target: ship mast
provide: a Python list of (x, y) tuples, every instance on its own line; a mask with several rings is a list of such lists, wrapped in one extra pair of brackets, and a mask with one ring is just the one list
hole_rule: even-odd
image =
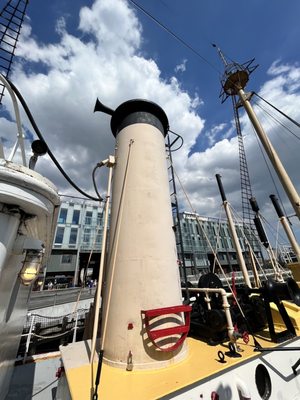
[(222, 101), (225, 101), (227, 97), (238, 95), (241, 104), (245, 109), (252, 124), (269, 158), (291, 203), (299, 220), (300, 218), (300, 200), (299, 195), (289, 177), (276, 152), (270, 141), (266, 135), (263, 128), (258, 119), (254, 111), (250, 102), (251, 97), (251, 93), (245, 93), (244, 89), (249, 79), (249, 76), (257, 66), (250, 65), (253, 63), (254, 59), (251, 60), (243, 64), (239, 64), (235, 62), (228, 63), (221, 50), (218, 47), (217, 50), (225, 66), (225, 71), (221, 81), (223, 90), (221, 94), (223, 98)]

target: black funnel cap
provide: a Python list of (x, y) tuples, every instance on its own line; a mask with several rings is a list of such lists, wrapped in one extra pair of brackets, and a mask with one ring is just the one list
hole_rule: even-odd
[(168, 133), (169, 127), (168, 119), (163, 109), (155, 103), (147, 100), (139, 99), (135, 99), (122, 103), (113, 113), (111, 121), (111, 129), (114, 136), (117, 136), (118, 132), (127, 126), (137, 123), (144, 123), (149, 124), (154, 126), (161, 131), (164, 136)]

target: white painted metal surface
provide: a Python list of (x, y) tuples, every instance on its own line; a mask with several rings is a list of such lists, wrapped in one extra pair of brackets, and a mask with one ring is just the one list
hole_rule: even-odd
[[(292, 366), (299, 360), (299, 351), (277, 351), (259, 355), (259, 357), (237, 365), (227, 372), (217, 373), (206, 380), (194, 384), (190, 387), (164, 397), (163, 400), (172, 399), (183, 400), (190, 399), (188, 400), (209, 399), (214, 398), (236, 400), (261, 400), (265, 399), (274, 400), (296, 400), (300, 399), (300, 376), (295, 376), (292, 370)], [(257, 379), (258, 373), (257, 366), (264, 366), (259, 368), (266, 369), (268, 375), (271, 383), (269, 396), (265, 393), (263, 396), (263, 385), (264, 381), (262, 373), (259, 380)], [(300, 339), (297, 339), (285, 347), (296, 346), (300, 346)], [(217, 393), (220, 397), (212, 397), (213, 392)], [(258, 391), (260, 386), (261, 394)]]
[(43, 251), (47, 255), (51, 249), (55, 223), (57, 216), (59, 200), (55, 187), (48, 181), (33, 171), (5, 160), (1, 158), (0, 163), (0, 305), (0, 334), (2, 339), (0, 343), (0, 399), (5, 398), (8, 388), (18, 347), (26, 316), (28, 299), (31, 287), (22, 285), (18, 275), (22, 267), (27, 250)]
[[(142, 123), (136, 123), (122, 129), (117, 136), (116, 164), (113, 182), (110, 242), (108, 261), (108, 277), (104, 299), (104, 337), (104, 362), (125, 369), (131, 352), (134, 369), (142, 369), (159, 368), (176, 362), (184, 358), (187, 352), (185, 345), (180, 349), (170, 353), (157, 351), (149, 341), (142, 319), (141, 310), (173, 306), (182, 304), (175, 238), (171, 211), (164, 138), (162, 133), (154, 126)], [(157, 328), (164, 328), (168, 325), (161, 326), (159, 322)]]

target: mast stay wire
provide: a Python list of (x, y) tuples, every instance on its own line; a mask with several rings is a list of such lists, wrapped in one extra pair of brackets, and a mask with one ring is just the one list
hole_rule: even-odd
[[(223, 268), (222, 267), (220, 262), (217, 256), (217, 254), (214, 250), (210, 241), (204, 229), (200, 223), (199, 222), (198, 218), (196, 218), (197, 223), (201, 230), (213, 254), (217, 264), (228, 286), (233, 297), (237, 304), (242, 316), (247, 322), (247, 319), (236, 296), (228, 279)], [(173, 165), (174, 173), (182, 189), (188, 203), (192, 212), (196, 215), (196, 212), (192, 205), (192, 204), (187, 193), (184, 188), (182, 183), (174, 167)]]
[[(275, 230), (271, 223), (260, 213), (259, 214), (259, 215), (262, 219), (268, 226), (270, 230), (272, 237), (276, 237), (275, 236), (274, 232)], [(230, 207), (234, 217), (235, 217), (236, 221), (238, 221), (241, 225), (243, 221), (238, 212), (233, 208), (231, 204), (230, 203)], [(243, 237), (247, 244), (250, 245), (250, 244), (244, 232), (243, 228), (241, 229), (243, 236)], [(258, 235), (257, 236), (254, 232), (252, 233), (258, 242), (260, 242)], [(281, 233), (276, 231), (281, 238), (284, 242), (285, 239)], [(262, 272), (263, 272), (264, 276), (266, 277), (266, 276), (263, 271), (263, 269), (260, 265), (259, 263), (258, 263)], [(258, 262), (257, 258), (254, 253), (255, 258), (257, 262)], [(267, 253), (269, 253), (269, 252), (266, 248)]]
[[(276, 122), (293, 135), (296, 139), (300, 140), (300, 137), (295, 134), (289, 127), (284, 124), (277, 118), (272, 114), (269, 112), (256, 101), (254, 101), (254, 104), (267, 114), (272, 119)], [(292, 224), (290, 220), (290, 217), (295, 216), (295, 214), (291, 215), (292, 216), (287, 216), (284, 206), (277, 189), (273, 179), (273, 182), (276, 189), (278, 197), (280, 201), (282, 207), (285, 213), (290, 224), (291, 226)], [(264, 156), (264, 152), (262, 150), (261, 144), (260, 141), (259, 142), (257, 138), (258, 143), (261, 148), (262, 153)], [(265, 163), (268, 165), (265, 156)], [(269, 167), (268, 168), (271, 176), (271, 173)]]
[(276, 122), (293, 135), (296, 139), (300, 140), (300, 137), (294, 133), (291, 129), (277, 118), (276, 118), (274, 114), (271, 113), (264, 107), (259, 103), (256, 101), (254, 101), (254, 104), (268, 115)]
[(272, 181), (277, 195), (283, 209), (285, 215), (287, 215), (283, 202), (279, 193), (279, 191), (272, 173), (270, 167), (268, 163), (264, 152), (261, 144), (259, 140), (258, 139), (257, 134), (252, 124), (251, 124), (253, 132), (257, 142), (262, 155), (266, 166), (268, 170), (270, 177)]
[(261, 96), (256, 92), (254, 90), (253, 94), (260, 98), (262, 100), (281, 114), (298, 127), (300, 128), (300, 123), (299, 123), (290, 117), (282, 111), (276, 107), (271, 103), (269, 102)]
[(185, 47), (189, 49), (192, 52), (199, 58), (220, 74), (221, 74), (220, 70), (212, 63), (203, 56), (200, 53), (184, 40), (180, 37), (174, 32), (161, 22), (149, 12), (140, 5), (133, 0), (129, 0), (136, 8), (142, 12), (159, 26), (180, 43)]
[[(215, 252), (205, 231), (200, 223), (197, 216), (196, 216), (196, 220), (198, 225), (203, 233), (206, 240), (210, 248), (213, 253), (214, 257), (227, 284), (229, 289), (244, 320), (253, 339), (255, 347), (257, 348), (261, 348), (261, 346), (257, 340), (252, 330), (248, 319), (243, 311), (239, 301), (227, 277)], [(192, 205), (192, 204), (186, 191), (184, 188), (182, 183), (173, 165), (173, 167), (174, 173), (179, 183), (180, 187), (181, 187), (189, 205), (193, 213), (196, 214), (196, 212)]]
[[(245, 233), (243, 226), (243, 219), (239, 214), (232, 206), (230, 203), (229, 206), (233, 216), (235, 219), (240, 225), (241, 232), (246, 244), (248, 245), (251, 252), (255, 260), (257, 265), (258, 265), (261, 272), (266, 280), (267, 280), (267, 277), (264, 270), (255, 253)], [(253, 232), (251, 234), (259, 243), (259, 237)]]
[[(254, 333), (253, 332), (250, 324), (248, 319), (243, 311), (239, 301), (225, 273), (218, 258), (217, 259), (217, 254), (215, 253), (208, 237), (205, 231), (199, 221), (197, 217), (196, 220), (207, 241), (210, 248), (213, 253), (214, 257), (227, 284), (232, 296), (235, 301), (238, 308), (248, 328), (249, 332), (253, 339), (255, 347), (257, 348), (261, 348), (261, 346), (257, 340)], [(192, 212), (196, 214), (196, 213), (187, 194), (179, 177), (173, 165), (174, 173), (182, 189), (192, 211)]]

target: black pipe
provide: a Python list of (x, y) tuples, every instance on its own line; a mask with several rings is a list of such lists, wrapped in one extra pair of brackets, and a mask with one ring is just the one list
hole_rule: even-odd
[(280, 218), (284, 217), (284, 214), (280, 205), (278, 201), (278, 200), (274, 194), (273, 194), (269, 196), (277, 213), (278, 217)]
[(263, 245), (267, 248), (269, 247), (269, 243), (264, 229), (261, 221), (259, 217), (257, 215), (254, 219), (254, 223), (260, 239)]
[(259, 212), (259, 208), (255, 197), (251, 197), (249, 200), (250, 203), (253, 211), (256, 213), (257, 213)]
[(217, 181), (220, 193), (223, 203), (226, 201), (227, 201), (225, 193), (221, 179), (221, 175), (219, 174), (214, 175), (216, 176)]

